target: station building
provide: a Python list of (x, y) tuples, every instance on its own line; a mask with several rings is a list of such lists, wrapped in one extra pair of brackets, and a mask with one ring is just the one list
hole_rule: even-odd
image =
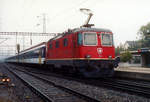
[(133, 58), (131, 58), (133, 59), (129, 62), (131, 66), (135, 66), (144, 67), (149, 67), (150, 69), (150, 49), (146, 48), (142, 48), (136, 51), (130, 51), (130, 53), (131, 53)]

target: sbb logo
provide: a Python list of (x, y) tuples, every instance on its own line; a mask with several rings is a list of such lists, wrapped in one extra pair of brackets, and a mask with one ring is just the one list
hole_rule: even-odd
[(102, 48), (97, 48), (97, 50), (98, 54), (102, 54), (103, 50)]

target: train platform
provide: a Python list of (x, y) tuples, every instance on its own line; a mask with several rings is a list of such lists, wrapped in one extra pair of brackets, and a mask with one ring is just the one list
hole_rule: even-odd
[(129, 78), (136, 79), (145, 80), (150, 81), (150, 68), (140, 67), (119, 67), (115, 69), (115, 77)]

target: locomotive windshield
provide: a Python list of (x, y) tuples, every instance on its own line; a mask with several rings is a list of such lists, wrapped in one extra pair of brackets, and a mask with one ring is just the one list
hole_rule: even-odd
[(102, 45), (107, 46), (112, 46), (113, 44), (113, 38), (112, 34), (102, 34), (101, 37)]
[(84, 34), (83, 40), (84, 38), (83, 42), (84, 40), (84, 45), (97, 45), (97, 34), (96, 33), (92, 33), (88, 32), (90, 33), (84, 33)]

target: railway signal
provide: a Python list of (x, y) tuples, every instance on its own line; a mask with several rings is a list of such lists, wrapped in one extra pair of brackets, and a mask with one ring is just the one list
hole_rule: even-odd
[(1, 73), (0, 74), (0, 83), (3, 84), (8, 84), (10, 82), (10, 78)]

